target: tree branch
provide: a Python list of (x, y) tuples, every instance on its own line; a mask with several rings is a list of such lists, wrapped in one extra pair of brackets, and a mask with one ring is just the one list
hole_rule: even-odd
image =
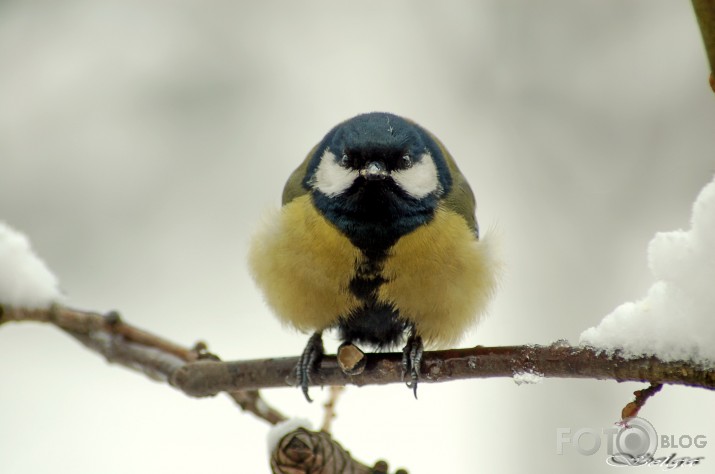
[[(690, 361), (664, 362), (654, 356), (627, 358), (590, 347), (574, 347), (558, 343), (550, 346), (529, 345), (524, 346), (482, 347), (424, 352), (421, 383), (433, 383), (475, 378), (512, 377), (517, 374), (529, 373), (549, 378), (585, 378), (672, 384), (715, 389), (715, 370)], [(171, 382), (191, 396), (209, 396), (225, 390), (282, 387), (294, 384), (293, 371), (298, 358), (293, 357), (232, 362), (199, 361), (187, 364), (175, 372)], [(340, 369), (334, 356), (326, 356), (321, 364), (320, 373), (314, 376), (312, 385), (380, 385), (402, 382), (401, 354), (397, 353), (366, 354), (367, 360), (365, 371), (357, 375), (347, 375)]]
[[(195, 363), (202, 360), (219, 360), (216, 356), (207, 352), (204, 343), (199, 343), (193, 348), (187, 348), (123, 322), (115, 311), (105, 315), (58, 306), (42, 309), (14, 308), (0, 305), (0, 323), (30, 321), (48, 323), (55, 325), (90, 349), (103, 355), (108, 362), (122, 365), (133, 370), (141, 372), (156, 381), (169, 382), (177, 371), (189, 363)], [(284, 415), (268, 405), (257, 390), (227, 390), (228, 395), (244, 410), (250, 412), (272, 425), (287, 419)]]
[[(103, 354), (108, 360), (142, 372), (156, 380), (167, 382), (193, 397), (211, 396), (226, 391), (245, 409), (273, 424), (286, 418), (265, 404), (256, 389), (283, 387), (294, 385), (293, 371), (298, 359), (293, 357), (230, 362), (221, 362), (200, 345), (193, 349), (188, 349), (123, 322), (112, 312), (108, 316), (61, 307), (54, 307), (46, 310), (5, 308), (0, 317), (0, 321), (36, 321), (52, 323), (70, 334), (91, 349)], [(654, 356), (628, 358), (589, 347), (573, 347), (560, 342), (547, 346), (532, 345), (522, 346), (484, 347), (425, 352), (422, 367), (422, 384), (475, 378), (511, 377), (523, 373), (550, 378), (585, 378), (648, 382), (654, 384), (672, 384), (715, 389), (715, 368), (688, 361), (665, 362)], [(401, 354), (397, 353), (366, 354), (365, 370), (361, 373), (347, 376), (340, 368), (335, 356), (325, 356), (319, 372), (313, 378), (313, 385), (379, 385), (402, 382)]]
[[(210, 396), (225, 391), (241, 407), (273, 425), (287, 418), (266, 403), (257, 388), (282, 387), (294, 384), (293, 373), (297, 361), (296, 357), (234, 362), (222, 362), (201, 343), (192, 348), (181, 346), (124, 322), (113, 312), (106, 315), (56, 306), (45, 309), (27, 309), (0, 306), (0, 323), (31, 321), (53, 324), (108, 360), (140, 372), (155, 380), (169, 383), (190, 396)], [(425, 352), (422, 366), (422, 382), (432, 383), (471, 378), (510, 377), (523, 374), (535, 377), (590, 378), (650, 382), (651, 388), (635, 392), (636, 399), (625, 407), (622, 416), (631, 416), (664, 384), (678, 384), (715, 390), (715, 369), (688, 361), (664, 362), (653, 356), (629, 359), (588, 347), (573, 347), (560, 341), (549, 346), (476, 347), (468, 349)], [(330, 436), (324, 433), (296, 432), (283, 439), (271, 462), (274, 472), (311, 472), (331, 474), (348, 470), (356, 473), (387, 472), (386, 464), (381, 462), (370, 468), (356, 461)], [(363, 359), (349, 365), (361, 367), (350, 376), (342, 371), (335, 356), (326, 356), (312, 385), (384, 384), (401, 382), (401, 353), (366, 354)]]

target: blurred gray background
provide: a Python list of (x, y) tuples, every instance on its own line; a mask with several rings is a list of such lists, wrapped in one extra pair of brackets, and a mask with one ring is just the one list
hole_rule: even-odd
[[(706, 58), (690, 3), (667, 0), (548, 1), (231, 2), (87, 1), (0, 2), (0, 219), (25, 232), (59, 279), (73, 306), (101, 311), (116, 309), (130, 322), (184, 344), (202, 339), (224, 360), (297, 355), (307, 337), (282, 327), (265, 307), (246, 270), (248, 239), (266, 211), (278, 206), (283, 182), (307, 152), (335, 123), (364, 111), (383, 110), (410, 117), (438, 135), (456, 158), (477, 194), (481, 227), (499, 232), (508, 272), (487, 320), (463, 340), (462, 345), (548, 344), (562, 337), (572, 342), (621, 302), (640, 298), (651, 284), (645, 247), (655, 232), (687, 227), (692, 201), (715, 172), (715, 98), (708, 87)], [(239, 412), (226, 397), (197, 400), (106, 362), (52, 327), (28, 324), (0, 327), (0, 472), (5, 473), (269, 473), (265, 448), (266, 423)], [(403, 386), (349, 388), (340, 401), (333, 434), (358, 458), (370, 463), (381, 457), (416, 474), (439, 472), (607, 472), (605, 450), (584, 457), (568, 446), (556, 455), (556, 428), (609, 429), (640, 384), (587, 380), (544, 380), (541, 384), (518, 386), (509, 379), (422, 385), (418, 402)], [(641, 412), (661, 434), (704, 434), (712, 442), (704, 449), (665, 449), (681, 456), (705, 456), (703, 473), (715, 462), (715, 395), (703, 390), (667, 387)], [(320, 402), (308, 405), (296, 389), (265, 390), (265, 397), (283, 412), (321, 422), (323, 392), (313, 391)]]

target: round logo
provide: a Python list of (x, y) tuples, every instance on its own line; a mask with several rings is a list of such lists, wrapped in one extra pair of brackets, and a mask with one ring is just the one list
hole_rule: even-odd
[(614, 450), (616, 455), (620, 454), (632, 459), (648, 455), (654, 455), (658, 445), (658, 440), (657, 433), (652, 424), (643, 418), (634, 417), (623, 420), (623, 428), (616, 434), (614, 442)]

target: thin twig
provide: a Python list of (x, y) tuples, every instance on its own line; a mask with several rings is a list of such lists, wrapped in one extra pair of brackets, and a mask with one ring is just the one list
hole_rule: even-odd
[[(107, 315), (57, 306), (44, 309), (33, 309), (6, 307), (0, 306), (0, 323), (30, 321), (41, 322), (53, 324), (67, 333), (87, 347), (103, 355), (108, 362), (115, 363), (143, 373), (155, 381), (170, 382), (174, 377), (176, 372), (188, 363), (197, 363), (204, 360), (217, 361), (218, 358), (206, 352), (204, 344), (198, 344), (193, 348), (187, 348), (138, 328), (122, 321), (116, 312), (112, 312)], [(228, 394), (241, 408), (272, 424), (283, 421), (287, 418), (275, 409), (268, 405), (257, 390), (228, 389)]]
[(331, 425), (336, 416), (336, 407), (339, 399), (345, 388), (342, 386), (329, 386), (329, 398), (324, 404), (324, 418), (321, 430), (327, 433), (331, 433)]
[(622, 420), (625, 420), (632, 417), (638, 416), (639, 412), (643, 407), (648, 399), (654, 395), (662, 389), (663, 385), (659, 383), (655, 384), (651, 384), (649, 387), (633, 392), (635, 397), (634, 401), (630, 402), (623, 408), (621, 416)]

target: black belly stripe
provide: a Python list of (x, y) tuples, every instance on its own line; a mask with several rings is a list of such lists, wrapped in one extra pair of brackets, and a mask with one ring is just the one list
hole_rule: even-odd
[(367, 344), (382, 349), (393, 348), (402, 341), (404, 333), (411, 325), (399, 317), (399, 312), (390, 306), (381, 304), (365, 305), (346, 318), (341, 320), (338, 325), (339, 336), (342, 341)]
[(374, 260), (369, 258), (359, 266), (356, 271), (356, 275), (351, 281), (349, 285), (349, 289), (357, 298), (366, 302), (373, 301), (376, 299), (377, 292), (380, 286), (387, 281), (381, 276), (382, 264), (382, 260)]
[(377, 296), (380, 286), (388, 281), (381, 274), (383, 263), (387, 252), (380, 252), (378, 258), (371, 258), (366, 254), (366, 259), (356, 270), (356, 275), (349, 284), (349, 290), (364, 303), (349, 315), (341, 319), (338, 325), (340, 337), (343, 341), (353, 341), (361, 343), (366, 343), (379, 348), (391, 348), (401, 341), (408, 324), (401, 318), (397, 309), (391, 306), (377, 301)]

